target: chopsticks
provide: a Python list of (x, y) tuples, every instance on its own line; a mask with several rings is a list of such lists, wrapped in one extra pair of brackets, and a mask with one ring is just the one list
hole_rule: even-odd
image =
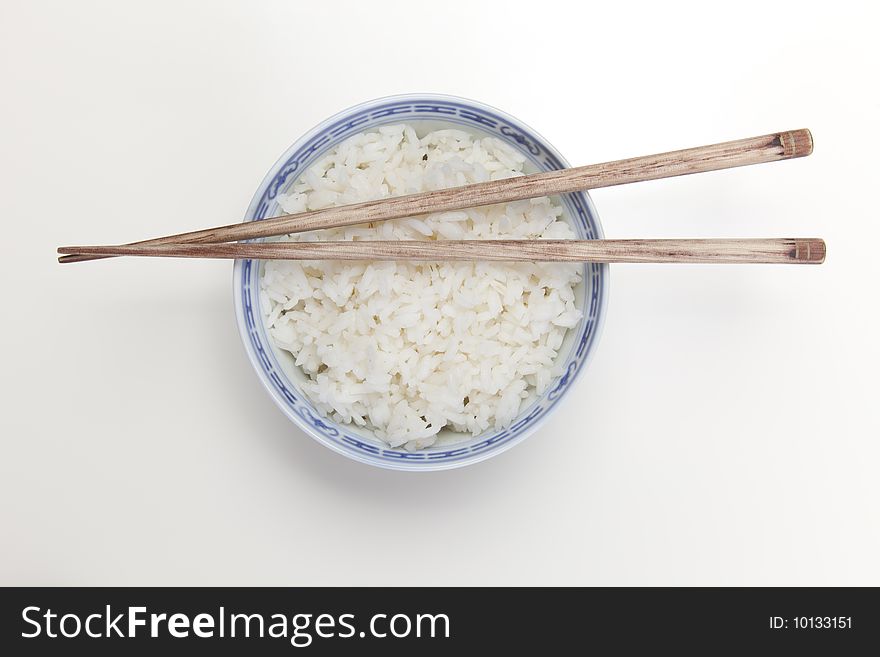
[(678, 239), (630, 240), (480, 240), (458, 241), (361, 241), (285, 242), (230, 244), (187, 244), (61, 247), (58, 253), (76, 253), (92, 256), (140, 256), (202, 258), (236, 258), (310, 260), (327, 260), (506, 261), (587, 261), (617, 263), (770, 263), (819, 264), (825, 259), (825, 242), (817, 238), (782, 238), (778, 239)]
[[(535, 174), (354, 204), (177, 234), (133, 243), (129, 246), (233, 242), (320, 229), (380, 221), (434, 212), (440, 212), (658, 179), (801, 157), (811, 154), (813, 145), (810, 130), (800, 129), (734, 141), (604, 163)], [(103, 251), (100, 255), (93, 246), (88, 253), (81, 248), (66, 247), (58, 252), (68, 254), (58, 259), (63, 263), (79, 262), (118, 255), (149, 255), (144, 253)]]

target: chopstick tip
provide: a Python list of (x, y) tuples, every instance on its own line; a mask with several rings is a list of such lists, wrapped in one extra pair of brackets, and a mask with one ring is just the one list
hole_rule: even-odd
[(80, 250), (75, 247), (58, 247), (56, 251), (59, 255), (57, 259), (60, 264), (67, 264), (96, 259), (94, 256), (83, 255)]

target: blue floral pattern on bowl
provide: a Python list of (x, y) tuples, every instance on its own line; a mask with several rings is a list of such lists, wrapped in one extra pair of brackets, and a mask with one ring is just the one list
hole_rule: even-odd
[[(259, 260), (238, 260), (234, 268), (234, 302), (240, 333), (247, 352), (262, 383), (285, 414), (309, 435), (334, 450), (361, 462), (398, 470), (435, 470), (461, 466), (483, 460), (512, 446), (533, 432), (559, 402), (581, 372), (594, 349), (600, 332), (608, 293), (608, 265), (589, 263), (584, 265), (582, 293), (578, 304), (585, 316), (574, 330), (576, 339), (565, 359), (564, 373), (548, 387), (543, 396), (525, 408), (508, 428), (498, 431), (491, 430), (474, 438), (447, 445), (435, 446), (415, 452), (390, 448), (346, 425), (336, 423), (318, 412), (285, 373), (267, 334), (259, 302)], [(513, 146), (538, 170), (556, 170), (569, 166), (562, 156), (540, 136), (522, 123), (498, 110), (477, 102), (451, 96), (419, 94), (384, 98), (362, 104), (344, 111), (322, 123), (294, 144), (271, 169), (258, 189), (244, 219), (251, 222), (280, 214), (276, 198), (325, 153), (353, 134), (391, 123), (429, 121), (449, 127), (458, 126), (492, 135)], [(596, 212), (586, 192), (560, 196), (567, 214), (580, 238), (598, 239), (603, 236)]]

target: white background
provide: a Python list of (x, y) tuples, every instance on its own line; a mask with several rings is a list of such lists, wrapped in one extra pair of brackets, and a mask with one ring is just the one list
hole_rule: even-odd
[[(880, 585), (877, 244), (878, 22), (869, 3), (779, 3), (369, 2), (3, 2), (0, 11), (0, 214), (3, 224), (3, 358), (0, 364), (0, 584), (401, 584)], [(270, 402), (247, 361), (233, 319), (229, 262), (118, 260), (61, 267), (53, 253), (60, 244), (121, 242), (239, 220), (264, 173), (285, 148), (323, 118), (360, 101), (409, 90), (452, 93), (493, 104), (533, 126), (577, 165), (804, 127), (814, 131), (815, 153), (806, 159), (596, 191), (593, 196), (608, 237), (822, 236), (829, 245), (824, 266), (613, 266), (607, 322), (595, 359), (566, 402), (534, 437), (497, 458), (460, 471), (403, 475), (347, 461), (306, 437)]]

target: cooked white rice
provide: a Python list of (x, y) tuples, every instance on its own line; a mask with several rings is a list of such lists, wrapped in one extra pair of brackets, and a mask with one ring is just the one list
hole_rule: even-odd
[[(575, 305), (574, 287), (581, 280), (580, 265), (553, 263), (434, 263), (311, 261), (265, 261), (263, 268), (260, 299), (268, 331), (276, 346), (291, 353), (308, 378), (302, 389), (320, 411), (337, 421), (365, 427), (389, 445), (414, 450), (431, 445), (443, 427), (475, 435), (487, 429), (507, 427), (527, 402), (544, 392), (558, 372), (553, 364), (567, 330), (578, 323), (582, 315)], [(410, 125), (394, 125), (351, 137), (307, 171), (279, 201), (284, 212), (293, 213), (379, 198), (523, 175), (524, 158), (500, 140), (457, 130), (438, 130), (420, 138)], [(288, 236), (290, 240), (403, 240), (575, 238), (572, 229), (561, 219), (562, 207), (545, 198)]]

